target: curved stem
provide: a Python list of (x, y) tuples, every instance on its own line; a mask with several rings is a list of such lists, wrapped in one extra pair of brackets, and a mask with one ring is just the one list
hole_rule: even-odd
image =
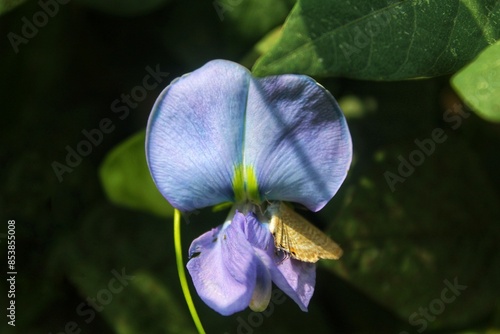
[(200, 334), (205, 334), (205, 332), (201, 322), (199, 318), (195, 307), (192, 300), (187, 281), (184, 266), (182, 255), (181, 240), (181, 215), (179, 210), (175, 209), (174, 214), (174, 242), (176, 258), (177, 268), (179, 276), (181, 287), (187, 304), (193, 320), (197, 329)]

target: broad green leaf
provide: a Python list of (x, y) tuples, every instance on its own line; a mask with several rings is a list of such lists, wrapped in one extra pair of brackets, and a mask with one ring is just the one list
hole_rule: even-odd
[(378, 0), (358, 2), (339, 0), (299, 0), (285, 23), (282, 37), (278, 44), (258, 61), (253, 70), (255, 74), (261, 76), (286, 73), (299, 73), (323, 77), (332, 76), (343, 76), (353, 78), (375, 80), (398, 80), (436, 76), (455, 72), (476, 56), (482, 49), (496, 41), (500, 34), (500, 3), (496, 0), (416, 0), (408, 1)]
[(470, 64), (460, 71), (452, 78), (451, 82), (455, 89), (466, 103), (479, 115), (485, 119), (496, 122), (500, 122), (500, 41), (487, 48)]
[(111, 14), (122, 16), (129, 16), (144, 15), (159, 8), (169, 2), (169, 0), (145, 0), (147, 1), (123, 0), (76, 0), (81, 4), (106, 13)]
[(112, 202), (127, 207), (148, 211), (158, 215), (168, 217), (173, 215), (173, 209), (163, 196), (158, 191), (150, 175), (145, 156), (145, 131), (141, 131), (124, 142), (110, 152), (103, 163), (100, 168), (100, 180), (107, 195)]
[(18, 6), (24, 3), (27, 0), (0, 0), (0, 15), (5, 13)]

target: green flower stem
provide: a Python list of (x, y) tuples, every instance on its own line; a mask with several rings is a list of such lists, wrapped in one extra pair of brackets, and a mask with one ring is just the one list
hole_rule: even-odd
[(181, 215), (179, 210), (175, 209), (174, 214), (174, 241), (176, 257), (177, 266), (180, 282), (184, 296), (193, 320), (199, 333), (201, 334), (205, 334), (204, 329), (194, 306), (187, 282), (182, 255), (181, 240)]

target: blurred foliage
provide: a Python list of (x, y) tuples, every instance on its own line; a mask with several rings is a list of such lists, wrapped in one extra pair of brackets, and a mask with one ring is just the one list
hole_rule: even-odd
[[(144, 157), (144, 128), (155, 99), (171, 80), (217, 57), (238, 61), (261, 75), (298, 72), (317, 76), (339, 101), (346, 114), (352, 134), (355, 156), (349, 176), (336, 197), (319, 213), (300, 212), (327, 232), (345, 249), (341, 261), (318, 263), (317, 286), (308, 313), (304, 313), (288, 298), (276, 299), (266, 314), (256, 314), (248, 310), (226, 318), (215, 313), (194, 294), (195, 303), (208, 333), (418, 333), (447, 333), (492, 333), (500, 331), (500, 247), (500, 191), (499, 124), (487, 120), (498, 121), (497, 65), (500, 2), (483, 0), (409, 1), (269, 1), (247, 0), (121, 2), (80, 0), (63, 4), (48, 0), (41, 5), (39, 1), (3, 1), (0, 5), (0, 28), (4, 36), (0, 43), (0, 90), (3, 94), (0, 157), (0, 210), (2, 221), (15, 219), (17, 244), (16, 327), (2, 326), (2, 333), (110, 333), (195, 333), (182, 295), (175, 267), (170, 207), (153, 185)], [(204, 209), (184, 217), (183, 244), (185, 255), (192, 240), (223, 221), (227, 212)], [(456, 280), (467, 288), (437, 313), (443, 289)], [(85, 133), (99, 128), (102, 120), (108, 118), (114, 126), (97, 144), (82, 149), (89, 140)], [(149, 67), (170, 74), (139, 96)], [(458, 72), (451, 82), (460, 95), (481, 117), (471, 112), (451, 88), (448, 75)], [(6, 257), (5, 228), (0, 231), (1, 256)], [(67, 167), (59, 179), (53, 168), (54, 161)], [(424, 80), (381, 82), (372, 79), (396, 80), (426, 76)], [(42, 21), (47, 2), (56, 13)], [(442, 142), (433, 141), (434, 130), (442, 129)], [(77, 162), (67, 159), (71, 149), (81, 157)], [(344, 57), (346, 45), (360, 50)], [(427, 320), (421, 310), (432, 312)]]
[[(368, 295), (394, 311), (402, 318), (407, 318), (421, 307), (428, 307), (432, 300), (441, 298), (441, 292), (446, 286), (443, 280), (456, 281), (468, 288), (457, 296), (456, 303), (446, 304), (446, 311), (439, 315), (430, 326), (443, 328), (464, 327), (485, 315), (493, 315), (499, 304), (500, 294), (490, 290), (500, 279), (500, 257), (496, 240), (500, 240), (500, 230), (498, 226), (490, 223), (500, 221), (500, 198), (495, 192), (471, 147), (459, 137), (455, 137), (449, 129), (447, 142), (436, 148), (436, 155), (429, 156), (421, 167), (416, 167), (413, 174), (391, 191), (382, 175), (388, 170), (395, 171), (398, 164), (398, 156), (411, 153), (418, 148), (409, 139), (376, 151), (372, 160), (367, 159), (363, 162), (370, 165), (370, 172), (363, 175), (351, 188), (345, 206), (331, 232), (344, 247), (346, 254), (341, 262), (324, 262), (337, 273), (357, 286)], [(482, 201), (470, 201), (470, 194), (482, 193)], [(473, 294), (466, 290), (474, 286)], [(381, 211), (385, 212), (386, 216), (376, 214)], [(404, 289), (413, 284), (413, 289)]]
[(245, 39), (251, 41), (255, 41), (259, 39), (273, 28), (281, 25), (294, 5), (295, 0), (221, 0), (212, 2), (215, 10), (220, 20), (223, 21), (227, 20), (232, 29), (232, 33), (239, 39)]
[(20, 5), (26, 1), (27, 0), (1, 0), (0, 3), (0, 15)]
[(455, 75), (452, 79), (452, 83), (457, 91), (468, 105), (481, 116), (487, 120), (500, 122), (500, 41), (487, 48), (470, 64)]
[(151, 12), (158, 9), (163, 6), (170, 1), (168, 0), (143, 0), (141, 1), (131, 0), (76, 0), (81, 4), (90, 8), (102, 11), (102, 12), (115, 15), (126, 16), (132, 16), (143, 15)]
[(121, 144), (112, 151), (108, 155), (100, 168), (100, 179), (107, 196), (114, 203), (128, 207), (148, 211), (164, 217), (173, 217), (173, 209), (157, 189), (150, 175), (146, 160), (145, 151), (145, 130), (136, 134)]

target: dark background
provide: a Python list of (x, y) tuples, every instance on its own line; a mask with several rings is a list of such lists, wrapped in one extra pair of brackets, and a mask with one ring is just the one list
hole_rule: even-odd
[[(170, 81), (218, 57), (251, 65), (253, 45), (268, 32), (283, 23), (294, 2), (278, 1), (282, 15), (263, 16), (258, 30), (241, 29), (241, 8), (221, 18), (210, 1), (169, 1), (140, 5), (101, 6), (76, 0), (64, 5), (16, 53), (7, 36), (11, 31), (21, 36), (24, 16), (31, 20), (41, 7), (37, 2), (27, 2), (0, 17), (1, 101), (0, 194), (2, 258), (6, 259), (7, 220), (16, 220), (16, 327), (7, 326), (3, 315), (2, 333), (98, 333), (195, 333), (180, 289), (174, 257), (171, 219), (111, 203), (104, 192), (98, 171), (108, 153), (125, 139), (144, 129), (154, 100)], [(499, 226), (499, 126), (482, 120), (468, 110), (449, 87), (449, 76), (416, 81), (396, 82), (355, 81), (340, 78), (318, 79), (342, 103), (353, 137), (355, 157), (348, 179), (332, 202), (318, 214), (302, 213), (341, 243), (345, 254), (341, 261), (318, 264), (316, 293), (306, 314), (288, 299), (275, 299), (274, 308), (259, 316), (248, 311), (229, 317), (220, 316), (203, 304), (192, 290), (198, 311), (208, 333), (385, 333), (416, 332), (441, 333), (500, 328), (498, 283), (500, 279)], [(443, 129), (447, 139), (435, 145), (435, 151), (391, 192), (383, 173), (397, 173), (400, 160), (418, 149), (414, 140), (430, 139), (435, 128)], [(70, 173), (63, 173), (61, 183), (53, 169), (54, 161), (66, 164), (67, 146), (74, 149), (85, 138), (81, 131), (96, 129), (104, 118), (109, 118), (114, 127)], [(170, 75), (146, 96), (123, 120), (111, 108), (112, 102), (142, 83), (148, 67), (158, 67)], [(206, 208), (183, 225), (185, 250), (193, 238), (224, 221), (225, 212), (215, 214)], [(90, 298), (109, 296), (109, 281), (121, 270), (135, 277), (98, 312), (83, 304)], [(427, 318), (418, 310), (438, 305), (444, 288), (455, 279), (466, 287), (454, 301)], [(467, 114), (467, 118), (451, 112), (461, 124), (445, 121), (442, 115), (455, 109)], [(1, 307), (7, 307), (6, 279), (2, 279), (3, 290)]]

